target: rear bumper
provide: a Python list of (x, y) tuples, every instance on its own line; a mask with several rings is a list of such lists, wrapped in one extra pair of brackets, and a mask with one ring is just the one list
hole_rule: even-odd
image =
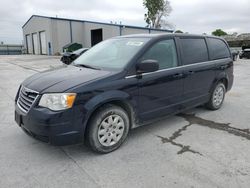
[(54, 145), (68, 145), (83, 142), (84, 129), (83, 124), (83, 117), (77, 116), (80, 114), (75, 112), (79, 110), (76, 108), (58, 112), (54, 112), (44, 108), (33, 108), (26, 114), (20, 110), (16, 104), (15, 106), (15, 120), (20, 127), (24, 130), (24, 132), (36, 139)]

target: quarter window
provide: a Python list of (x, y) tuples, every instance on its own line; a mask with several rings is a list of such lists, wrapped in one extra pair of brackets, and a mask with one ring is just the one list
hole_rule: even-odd
[(201, 38), (182, 38), (184, 39), (180, 39), (181, 43), (182, 51), (182, 60), (184, 64), (185, 65), (202, 62), (208, 61), (208, 52), (206, 44), (205, 39)]
[(176, 50), (175, 43), (173, 39), (168, 39), (170, 40), (165, 40), (158, 42), (155, 44), (143, 55), (142, 60), (149, 60), (147, 59), (157, 60), (159, 64), (159, 69), (164, 69), (169, 68), (176, 67), (178, 63), (177, 62), (177, 55)]
[(220, 59), (230, 57), (230, 53), (228, 48), (226, 44), (223, 40), (214, 38), (208, 38), (208, 43), (210, 54), (212, 60)]

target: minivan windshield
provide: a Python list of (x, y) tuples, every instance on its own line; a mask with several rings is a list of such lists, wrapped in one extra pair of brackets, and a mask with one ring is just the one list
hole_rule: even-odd
[(102, 42), (98, 44), (91, 48), (74, 61), (73, 65), (79, 66), (81, 65), (86, 67), (114, 69), (118, 70), (123, 69), (126, 65), (133, 57), (145, 44), (149, 39), (150, 38), (134, 38), (130, 37), (132, 38), (120, 38), (110, 39)]

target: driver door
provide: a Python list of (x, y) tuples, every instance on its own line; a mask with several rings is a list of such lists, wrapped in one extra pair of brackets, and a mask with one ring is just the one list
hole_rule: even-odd
[(173, 113), (179, 110), (182, 101), (183, 87), (183, 74), (181, 68), (178, 68), (178, 59), (176, 47), (174, 39), (168, 39), (159, 41), (152, 45), (145, 53), (142, 57), (140, 62), (149, 59), (153, 60), (157, 60), (159, 64), (159, 70), (154, 72), (147, 73), (143, 73), (140, 79), (138, 84), (139, 90), (139, 96), (138, 100), (139, 108), (139, 117), (142, 123), (151, 119), (154, 118), (160, 117), (164, 115)]

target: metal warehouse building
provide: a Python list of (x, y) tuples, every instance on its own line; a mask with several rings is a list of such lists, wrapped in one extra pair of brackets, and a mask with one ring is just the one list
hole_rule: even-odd
[(173, 32), (170, 30), (166, 30), (156, 29), (141, 27), (107, 23), (103, 23), (90, 21), (69, 19), (53, 17), (48, 17), (36, 15), (32, 15), (28, 21), (22, 26), (23, 32), (24, 42), (24, 46), (28, 54), (44, 54), (51, 55), (62, 52), (65, 45), (76, 42), (77, 43), (82, 44), (82, 46), (88, 48), (96, 44), (101, 41), (112, 37), (124, 35), (144, 33), (152, 33)]

